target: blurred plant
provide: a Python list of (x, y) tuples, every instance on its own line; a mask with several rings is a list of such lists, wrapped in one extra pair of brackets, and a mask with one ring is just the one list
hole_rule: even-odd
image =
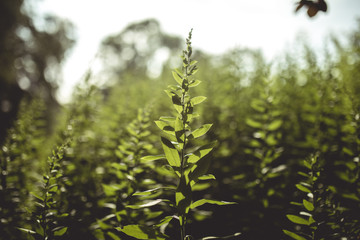
[(325, 239), (333, 239), (339, 237), (336, 231), (336, 226), (334, 226), (334, 211), (330, 197), (329, 188), (322, 183), (321, 176), (323, 170), (320, 165), (318, 156), (314, 156), (304, 161), (304, 166), (307, 168), (308, 172), (298, 172), (301, 176), (305, 177), (305, 180), (295, 185), (297, 189), (306, 194), (307, 197), (302, 199), (302, 202), (292, 202), (292, 204), (301, 207), (301, 211), (297, 215), (291, 214), (285, 216), (298, 227), (296, 233), (288, 230), (282, 230), (285, 234), (297, 240), (305, 240), (312, 239), (310, 240)]
[[(110, 163), (108, 176), (103, 180), (110, 183), (102, 183), (105, 196), (101, 203), (102, 206), (110, 209), (110, 214), (101, 219), (98, 219), (94, 227), (96, 228), (94, 232), (98, 239), (105, 239), (105, 234), (114, 239), (119, 239), (119, 231), (114, 231), (116, 227), (127, 225), (136, 222), (140, 224), (144, 224), (150, 220), (157, 217), (162, 214), (162, 211), (152, 212), (147, 208), (143, 208), (135, 207), (135, 205), (139, 200), (131, 197), (137, 191), (142, 191), (153, 187), (158, 184), (149, 178), (153, 172), (152, 169), (155, 167), (152, 162), (142, 161), (141, 158), (144, 154), (152, 153), (153, 147), (147, 140), (150, 134), (149, 128), (150, 124), (149, 111), (145, 109), (141, 110), (139, 109), (137, 118), (126, 127), (126, 135), (122, 135), (121, 143), (115, 153), (119, 161)], [(109, 180), (109, 175), (115, 177)], [(132, 210), (136, 208), (136, 211)]]
[(60, 207), (62, 203), (58, 200), (61, 193), (63, 175), (62, 170), (61, 162), (63, 158), (63, 154), (69, 144), (69, 140), (65, 140), (64, 144), (56, 149), (48, 159), (48, 172), (43, 175), (43, 181), (41, 185), (40, 194), (36, 192), (30, 192), (35, 198), (35, 209), (30, 211), (32, 216), (33, 224), (32, 230), (24, 228), (20, 228), (18, 229), (28, 234), (29, 239), (40, 240), (52, 240), (61, 238), (66, 232), (68, 227), (63, 226), (59, 223), (63, 218), (68, 216), (68, 213), (61, 213)]
[(42, 101), (33, 99), (30, 103), (23, 100), (16, 120), (13, 127), (9, 131), (3, 145), (1, 146), (0, 157), (1, 168), (0, 173), (0, 236), (9, 239), (17, 239), (20, 237), (18, 231), (15, 227), (23, 224), (26, 219), (23, 209), (31, 205), (28, 199), (28, 195), (32, 188), (38, 173), (42, 166), (42, 162), (33, 160), (41, 158), (45, 151), (40, 149), (48, 144), (45, 143), (45, 128), (43, 118), (43, 111), (44, 107)]

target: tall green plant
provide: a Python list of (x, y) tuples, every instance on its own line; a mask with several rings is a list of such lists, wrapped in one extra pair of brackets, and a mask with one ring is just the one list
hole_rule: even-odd
[[(229, 202), (205, 199), (193, 201), (192, 194), (197, 183), (202, 180), (216, 179), (212, 174), (206, 174), (210, 163), (206, 157), (212, 150), (216, 143), (214, 142), (201, 146), (197, 146), (195, 139), (200, 138), (208, 132), (213, 124), (205, 124), (195, 129), (192, 125), (193, 120), (199, 116), (194, 110), (194, 107), (204, 101), (207, 97), (201, 96), (190, 97), (190, 89), (199, 85), (201, 81), (193, 78), (198, 69), (195, 61), (191, 60), (192, 52), (191, 41), (192, 31), (190, 31), (189, 36), (186, 40), (187, 47), (182, 56), (183, 64), (182, 71), (175, 69), (172, 74), (177, 84), (171, 85), (165, 91), (171, 100), (175, 111), (175, 116), (166, 117), (162, 117), (154, 123), (162, 130), (161, 144), (165, 155), (144, 157), (143, 160), (147, 160), (166, 159), (169, 169), (173, 172), (176, 179), (176, 189), (166, 188), (166, 190), (174, 191), (174, 201), (169, 201), (165, 199), (157, 199), (141, 206), (151, 206), (163, 202), (167, 203), (175, 209), (175, 214), (164, 217), (156, 227), (160, 227), (168, 223), (174, 218), (179, 221), (180, 233), (180, 240), (192, 238), (186, 232), (186, 227), (188, 219), (189, 211), (207, 203), (220, 205), (233, 204)], [(136, 225), (130, 225), (123, 228), (117, 228), (118, 230), (138, 239), (164, 239), (165, 235), (149, 237), (143, 227)], [(160, 191), (158, 189), (154, 189), (144, 192), (136, 193), (136, 195), (145, 195)]]
[(308, 171), (298, 173), (304, 177), (304, 180), (294, 186), (306, 195), (300, 203), (296, 202), (291, 203), (301, 208), (300, 214), (289, 214), (285, 216), (292, 222), (297, 225), (299, 230), (296, 233), (288, 230), (282, 230), (285, 234), (297, 240), (309, 240), (332, 239), (338, 236), (334, 231), (333, 218), (332, 220), (333, 210), (331, 207), (331, 201), (328, 193), (329, 189), (321, 182), (321, 174), (323, 170), (320, 165), (318, 157), (314, 156), (304, 161), (304, 165)]
[(28, 234), (29, 239), (40, 240), (49, 240), (58, 239), (66, 233), (67, 227), (61, 225), (59, 221), (68, 215), (68, 213), (61, 213), (60, 207), (59, 196), (61, 193), (61, 184), (63, 175), (61, 167), (61, 162), (63, 158), (63, 154), (68, 145), (68, 140), (63, 145), (57, 148), (48, 159), (48, 167), (47, 172), (43, 176), (43, 180), (41, 185), (40, 194), (34, 191), (30, 193), (35, 197), (35, 209), (31, 213), (33, 222), (32, 229), (20, 228), (18, 229)]

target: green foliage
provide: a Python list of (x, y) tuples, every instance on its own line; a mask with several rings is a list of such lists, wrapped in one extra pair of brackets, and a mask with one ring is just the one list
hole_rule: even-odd
[[(189, 36), (186, 41), (187, 47), (182, 56), (183, 64), (183, 71), (176, 69), (172, 73), (177, 85), (171, 85), (165, 91), (171, 100), (175, 111), (175, 116), (166, 117), (162, 117), (154, 123), (162, 130), (164, 136), (161, 139), (161, 144), (165, 155), (163, 156), (166, 160), (175, 176), (177, 184), (175, 192), (175, 202), (170, 203), (176, 210), (175, 215), (166, 216), (157, 227), (160, 227), (169, 222), (173, 218), (179, 219), (180, 227), (180, 235), (181, 239), (187, 239), (191, 236), (186, 235), (186, 227), (189, 211), (206, 203), (221, 205), (233, 204), (234, 203), (204, 199), (193, 202), (192, 197), (195, 185), (201, 180), (210, 180), (216, 178), (212, 175), (206, 175), (208, 164), (208, 159), (204, 157), (210, 153), (215, 145), (216, 142), (197, 147), (193, 142), (190, 149), (190, 141), (202, 137), (210, 128), (212, 124), (205, 124), (193, 130), (191, 122), (199, 116), (194, 110), (194, 106), (203, 102), (207, 98), (202, 96), (191, 97), (189, 89), (196, 86), (201, 82), (193, 78), (194, 74), (198, 71), (196, 62), (191, 59), (192, 53), (191, 41), (192, 31), (190, 31)], [(116, 228), (130, 236), (140, 239), (146, 238), (163, 239), (163, 236), (151, 236), (146, 233), (148, 228), (143, 229), (138, 225), (129, 225), (122, 228)], [(152, 206), (162, 202), (162, 199), (158, 199), (139, 206), (139, 208)], [(137, 195), (147, 195), (149, 190), (144, 193), (137, 193)], [(150, 190), (151, 194), (155, 190)]]
[(32, 230), (24, 228), (19, 228), (19, 230), (29, 234), (30, 239), (60, 239), (66, 232), (68, 227), (62, 226), (60, 222), (63, 218), (68, 216), (68, 213), (62, 213), (60, 207), (59, 195), (61, 194), (62, 182), (63, 175), (61, 167), (61, 161), (62, 161), (64, 152), (69, 145), (68, 139), (64, 144), (56, 149), (48, 159), (48, 169), (47, 173), (43, 175), (43, 181), (39, 193), (35, 192), (31, 192), (31, 194), (35, 199), (35, 209), (31, 211), (31, 218), (34, 222)]
[(23, 208), (32, 206), (28, 199), (29, 193), (32, 189), (37, 177), (36, 171), (42, 168), (42, 163), (39, 161), (35, 162), (32, 160), (41, 158), (46, 151), (41, 152), (41, 148), (45, 145), (45, 129), (43, 115), (42, 117), (43, 103), (39, 100), (34, 100), (29, 103), (22, 101), (18, 118), (13, 126), (9, 131), (4, 143), (1, 147), (0, 157), (1, 163), (0, 179), (1, 183), (0, 190), (0, 208), (1, 212), (0, 219), (0, 235), (8, 239), (15, 239), (20, 237), (18, 230), (14, 227), (23, 225), (26, 220)]
[[(50, 117), (39, 103), (24, 104), (13, 127), (4, 138), (0, 153), (1, 166), (0, 177), (0, 239), (44, 238), (104, 240), (121, 239), (238, 239), (240, 234), (226, 236), (230, 232), (241, 232), (242, 239), (357, 239), (360, 233), (358, 211), (360, 207), (359, 164), (360, 151), (359, 70), (359, 29), (348, 36), (348, 43), (341, 43), (334, 37), (329, 44), (332, 51), (326, 49), (320, 58), (308, 44), (300, 42), (289, 52), (270, 63), (265, 60), (260, 51), (238, 48), (218, 56), (192, 50), (190, 36), (182, 58), (183, 67), (172, 71), (178, 40), (162, 33), (153, 21), (145, 21), (131, 26), (118, 37), (109, 38), (104, 49), (111, 50), (111, 56), (125, 61), (118, 66), (105, 66), (108, 71), (98, 76), (89, 73), (76, 90), (72, 102), (64, 106), (62, 111), (52, 117), (57, 119), (56, 131), (50, 137), (43, 120)], [(161, 41), (166, 41), (166, 47), (170, 52), (161, 74), (153, 75), (153, 58)], [(72, 141), (64, 148), (62, 160), (57, 149), (49, 162), (44, 161), (54, 143), (60, 147), (67, 138), (67, 131), (71, 131)], [(143, 57), (136, 33), (147, 37), (148, 43), (155, 42)], [(99, 85), (99, 77), (103, 80), (109, 78), (105, 85)], [(318, 157), (302, 161), (316, 152)], [(126, 53), (134, 50), (132, 58)], [(197, 79), (206, 79), (206, 85)], [(56, 182), (60, 187), (51, 187)], [(226, 199), (228, 202), (212, 199)]]

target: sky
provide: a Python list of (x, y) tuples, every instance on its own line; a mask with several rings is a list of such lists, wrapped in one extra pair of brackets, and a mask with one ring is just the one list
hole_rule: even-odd
[(307, 17), (305, 9), (301, 9), (298, 13), (294, 13), (297, 0), (184, 0), (180, 1), (170, 0), (44, 0), (37, 2), (36, 11), (40, 14), (53, 14), (73, 22), (76, 28), (77, 43), (67, 57), (63, 65), (63, 79), (58, 94), (58, 100), (62, 103), (70, 102), (72, 89), (80, 81), (87, 70), (96, 67), (92, 64), (102, 40), (107, 36), (121, 32), (128, 24), (150, 18), (156, 18), (160, 23), (162, 29), (165, 33), (177, 35), (185, 39), (190, 29), (193, 28), (193, 48), (214, 54), (220, 54), (236, 47), (247, 47), (255, 49), (261, 49), (267, 59), (270, 60), (278, 56), (285, 50), (291, 48), (298, 38), (305, 38), (315, 49), (321, 49), (325, 40), (331, 33), (337, 36), (344, 36), (356, 27), (356, 18), (360, 16), (360, 0), (326, 0), (328, 7), (327, 13), (320, 12), (313, 18)]

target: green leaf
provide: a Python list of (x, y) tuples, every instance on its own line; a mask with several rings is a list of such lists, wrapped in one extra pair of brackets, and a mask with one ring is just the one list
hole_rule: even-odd
[(286, 215), (288, 219), (294, 223), (299, 224), (305, 225), (309, 225), (309, 221), (305, 219), (295, 215), (289, 215), (291, 214), (287, 215)]
[(116, 195), (116, 191), (120, 189), (114, 185), (106, 184), (102, 184), (103, 190), (106, 196), (114, 196)]
[(263, 101), (259, 99), (254, 99), (250, 104), (252, 108), (259, 112), (264, 112), (265, 110), (266, 109), (264, 105), (265, 105), (264, 101)]
[(193, 98), (189, 101), (191, 101), (192, 105), (196, 105), (201, 103), (206, 100), (207, 97), (202, 96), (198, 96)]
[(173, 71), (172, 70), (172, 74), (177, 83), (181, 86), (183, 81), (181, 77), (177, 72)]
[(283, 230), (284, 233), (289, 236), (293, 238), (293, 239), (300, 240), (306, 240), (306, 238), (300, 236), (292, 232), (287, 230)]
[(268, 126), (268, 130), (270, 131), (274, 131), (281, 127), (281, 126), (283, 122), (284, 121), (277, 119), (279, 120), (275, 120), (271, 122)]
[(122, 239), (115, 234), (111, 232), (107, 232), (108, 237), (109, 236), (114, 240), (120, 240)]
[(197, 129), (192, 132), (189, 136), (189, 138), (197, 138), (202, 136), (207, 133), (212, 126), (214, 124), (206, 124)]
[(216, 141), (213, 142), (208, 144), (207, 144), (203, 146), (198, 149), (193, 153), (189, 156), (188, 161), (188, 163), (195, 163), (205, 156), (212, 150), (216, 143)]
[(133, 196), (141, 196), (150, 195), (159, 191), (159, 190), (163, 190), (165, 189), (173, 191), (175, 190), (175, 188), (165, 187), (160, 187), (152, 189), (146, 191), (138, 192), (134, 193)]
[(179, 154), (177, 150), (174, 146), (170, 141), (163, 137), (161, 137), (162, 146), (167, 160), (171, 167), (179, 167), (181, 166), (181, 162)]
[(36, 234), (36, 232), (32, 230), (28, 229), (22, 228), (17, 227), (17, 229), (23, 232), (30, 234)]
[(214, 175), (210, 174), (205, 175), (201, 176), (197, 179), (202, 180), (207, 180), (216, 179)]
[(143, 157), (139, 160), (144, 161), (153, 161), (167, 158), (164, 156), (166, 155), (150, 155), (148, 156)]
[(309, 211), (313, 211), (314, 209), (314, 207), (313, 203), (310, 202), (304, 199), (303, 200), (303, 204), (305, 208)]
[(202, 200), (199, 200), (191, 204), (190, 208), (193, 209), (202, 205), (206, 204), (206, 203), (210, 204), (221, 205), (225, 205), (238, 204), (235, 202), (230, 202), (214, 200), (204, 199), (200, 199)]
[(58, 230), (54, 231), (54, 236), (61, 236), (65, 234), (68, 228), (69, 227), (63, 227)]
[(190, 81), (189, 87), (194, 87), (198, 86), (201, 82), (200, 80), (195, 80), (191, 82)]
[(170, 222), (173, 218), (177, 217), (175, 216), (167, 216), (161, 220), (158, 224), (155, 225), (158, 227), (159, 227)]
[(311, 193), (311, 191), (306, 187), (300, 184), (299, 184), (294, 185), (301, 191), (308, 193)]
[(175, 136), (175, 131), (174, 126), (172, 126), (167, 122), (161, 120), (157, 120), (156, 122), (155, 120), (155, 124), (164, 132), (171, 135)]
[(260, 129), (261, 127), (262, 129), (262, 123), (260, 123), (250, 118), (247, 118), (246, 120), (246, 124), (251, 127)]
[(44, 198), (40, 196), (34, 192), (31, 192), (29, 193), (38, 199), (42, 202), (44, 201)]
[(139, 239), (149, 239), (149, 235), (148, 233), (143, 230), (145, 230), (144, 227), (140, 227), (139, 225), (127, 225), (122, 228), (120, 227), (116, 227), (117, 230), (123, 232), (129, 236)]
[(172, 102), (174, 107), (176, 111), (180, 114), (182, 113), (183, 108), (180, 97), (178, 95), (174, 94), (172, 97)]
[(237, 233), (235, 233), (231, 235), (218, 237), (214, 236), (210, 236), (199, 239), (202, 240), (209, 240), (218, 239), (216, 240), (223, 239), (233, 239), (233, 237), (239, 236), (242, 234), (239, 232)]
[(183, 176), (181, 176), (179, 184), (176, 190), (175, 197), (177, 209), (181, 216), (182, 215), (187, 214), (189, 211), (192, 199), (192, 193), (190, 185), (188, 183), (188, 178), (185, 176), (189, 175), (185, 172)]
[(135, 209), (145, 208), (153, 206), (159, 204), (161, 202), (163, 202), (163, 199), (155, 199), (157, 200), (153, 200), (148, 202), (144, 204), (138, 205), (129, 205), (125, 206), (128, 208)]
[[(175, 134), (178, 142), (180, 143), (184, 143), (185, 139), (185, 131), (183, 122), (178, 116), (175, 121)], [(181, 150), (183, 148), (183, 144), (179, 146)]]

